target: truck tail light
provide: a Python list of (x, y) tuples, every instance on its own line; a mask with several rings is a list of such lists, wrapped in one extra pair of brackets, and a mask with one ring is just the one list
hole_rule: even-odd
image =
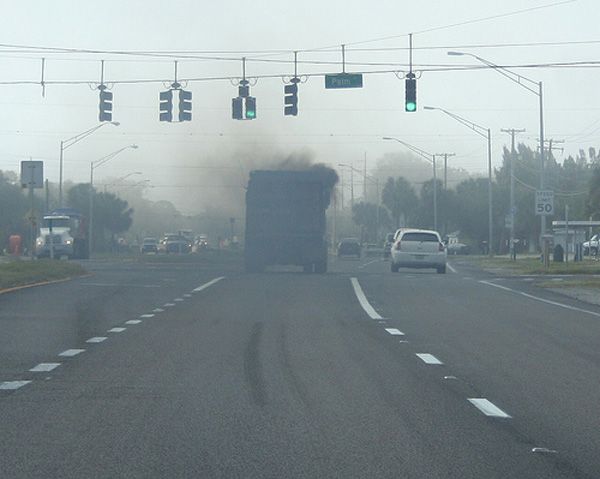
[(443, 243), (439, 243), (439, 251), (442, 252), (444, 251), (445, 247)]
[(401, 243), (402, 242), (398, 241), (395, 246), (395, 249), (398, 251), (402, 250), (401, 249)]

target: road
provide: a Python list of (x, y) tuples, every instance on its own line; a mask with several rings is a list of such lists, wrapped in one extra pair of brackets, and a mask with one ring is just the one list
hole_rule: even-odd
[(263, 274), (243, 274), (237, 265), (90, 261), (86, 265), (93, 275), (77, 280), (0, 295), (0, 470), (6, 478), (200, 478), (600, 478), (600, 382), (600, 308), (536, 289), (527, 278), (496, 278), (456, 261), (446, 276), (427, 271), (389, 272), (389, 264), (373, 257), (360, 260), (333, 260), (328, 275), (309, 275), (282, 268)]

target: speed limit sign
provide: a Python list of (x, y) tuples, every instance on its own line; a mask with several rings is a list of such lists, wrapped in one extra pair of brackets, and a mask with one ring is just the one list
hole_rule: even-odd
[(554, 192), (550, 190), (537, 190), (535, 197), (535, 214), (540, 215), (549, 216), (554, 214)]

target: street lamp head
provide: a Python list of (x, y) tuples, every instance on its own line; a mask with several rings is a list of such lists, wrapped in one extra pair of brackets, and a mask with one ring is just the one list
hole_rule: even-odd
[(425, 110), (434, 110), (438, 109), (437, 107), (425, 106), (422, 108)]
[(463, 52), (455, 51), (449, 51), (448, 50), (447, 55), (452, 56), (462, 56), (467, 55)]
[(393, 138), (389, 137), (382, 137), (382, 140), (393, 140)]
[(138, 145), (134, 144), (133, 144), (129, 146), (133, 149), (138, 149)]
[(117, 121), (114, 121), (110, 122), (110, 123), (115, 126), (119, 126), (120, 124), (121, 123)]

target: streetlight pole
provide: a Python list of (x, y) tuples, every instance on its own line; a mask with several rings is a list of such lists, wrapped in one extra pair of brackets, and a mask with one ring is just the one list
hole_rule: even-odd
[(493, 185), (492, 180), (492, 158), (491, 130), (466, 119), (439, 107), (424, 106), (424, 110), (439, 110), (470, 129), (487, 140), (488, 172), (488, 254), (491, 258), (493, 255), (493, 193), (492, 189)]
[(104, 191), (106, 194), (107, 190), (107, 187), (112, 186), (114, 186), (128, 178), (134, 175), (140, 175), (143, 173), (138, 171), (136, 172), (131, 172), (117, 179), (112, 183), (104, 185)]
[[(538, 97), (539, 101), (539, 125), (540, 147), (540, 190), (544, 190), (545, 186), (545, 148), (543, 99), (543, 84), (541, 81), (537, 82), (529, 78), (514, 72), (508, 69), (476, 55), (466, 52), (450, 51), (446, 53), (451, 56), (469, 56), (488, 66), (507, 78)], [(546, 231), (546, 216), (541, 214), (541, 225), (540, 248), (542, 244), (542, 239)]]
[(94, 198), (95, 196), (93, 186), (93, 174), (95, 169), (109, 161), (120, 153), (127, 149), (137, 149), (138, 145), (132, 144), (115, 151), (99, 159), (90, 162), (90, 181), (89, 196), (88, 241), (88, 257), (91, 257), (93, 250), (93, 225), (94, 203)]
[(437, 231), (437, 222), (438, 217), (437, 210), (437, 180), (436, 155), (427, 152), (415, 146), (401, 140), (397, 138), (391, 137), (383, 137), (382, 140), (390, 140), (395, 141), (403, 145), (426, 160), (432, 164), (433, 170), (433, 229)]
[(59, 170), (59, 205), (61, 208), (64, 206), (63, 201), (63, 170), (64, 150), (70, 147), (92, 134), (99, 129), (107, 124), (111, 124), (118, 127), (120, 123), (116, 121), (113, 122), (103, 123), (85, 131), (66, 140), (62, 140), (60, 143)]

